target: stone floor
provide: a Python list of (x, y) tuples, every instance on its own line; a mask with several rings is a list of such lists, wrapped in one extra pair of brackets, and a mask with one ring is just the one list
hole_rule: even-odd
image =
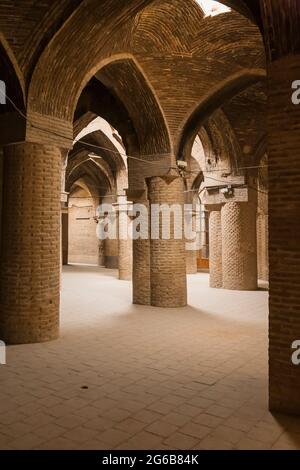
[(66, 268), (63, 277), (61, 336), (59, 340), (50, 343), (8, 347), (6, 366), (0, 366), (0, 449), (263, 449), (300, 449), (300, 421), (292, 417), (272, 416), (267, 410), (267, 292), (233, 292), (208, 289), (208, 276), (204, 274), (189, 276), (189, 307), (180, 309), (161, 309), (131, 305), (131, 283), (115, 280), (115, 272), (92, 267), (74, 266)]

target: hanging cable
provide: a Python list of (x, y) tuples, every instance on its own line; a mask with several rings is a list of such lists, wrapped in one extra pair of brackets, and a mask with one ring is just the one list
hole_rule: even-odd
[[(10, 102), (13, 107), (24, 120), (33, 128), (54, 136), (58, 137), (71, 142), (72, 144), (75, 142), (71, 139), (53, 131), (49, 131), (33, 124), (27, 117), (18, 107), (10, 97), (0, 89), (0, 94), (6, 99)], [(151, 161), (129, 155), (101, 146), (94, 144), (89, 143), (84, 141), (80, 139), (80, 140), (75, 141), (90, 148), (95, 148), (100, 150), (104, 150), (112, 153), (120, 155), (127, 158), (146, 163), (150, 164), (157, 165), (157, 161)], [(264, 165), (264, 166), (242, 167), (237, 170), (245, 169), (264, 168), (268, 167)], [(260, 193), (267, 194), (268, 193), (257, 188), (252, 187), (248, 186), (249, 188), (254, 190)], [(220, 183), (226, 184), (226, 182), (219, 180), (213, 178), (208, 176), (204, 177), (210, 179)], [(157, 154), (151, 154), (143, 156), (150, 157), (157, 156)], [(219, 170), (215, 169), (210, 171), (228, 171), (228, 169), (224, 170)], [(190, 174), (195, 173), (199, 174), (201, 172), (189, 171)], [(169, 154), (160, 154), (160, 156), (169, 156)], [(171, 167), (168, 172), (172, 169), (176, 169), (178, 172), (178, 167), (174, 168)]]
[[(100, 150), (104, 150), (117, 155), (120, 155), (129, 159), (135, 160), (141, 162), (156, 165), (157, 162), (148, 160), (130, 155), (117, 151), (115, 151), (106, 147), (97, 145), (95, 144), (89, 143), (81, 139), (77, 140), (74, 140), (53, 131), (48, 130), (40, 127), (32, 123), (28, 118), (15, 104), (0, 88), (0, 94), (8, 100), (14, 108), (19, 114), (32, 128), (43, 132), (53, 136), (58, 137), (70, 142), (72, 144), (76, 143), (80, 143), (90, 148), (94, 148)], [(157, 154), (145, 154), (144, 157), (157, 157)], [(170, 155), (166, 153), (164, 154), (160, 154), (161, 157)]]

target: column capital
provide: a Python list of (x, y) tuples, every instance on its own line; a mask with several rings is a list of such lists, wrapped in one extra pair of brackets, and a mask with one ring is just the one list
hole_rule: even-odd
[(234, 185), (229, 183), (226, 185), (211, 187), (203, 187), (204, 191), (202, 193), (201, 200), (204, 205), (208, 208), (211, 206), (221, 206), (227, 203), (232, 202), (248, 203), (257, 204), (257, 191), (253, 188), (246, 185)]
[(206, 211), (211, 212), (220, 212), (222, 208), (223, 204), (205, 204), (204, 207)]
[(147, 190), (145, 188), (135, 189), (128, 188), (126, 191), (127, 198), (135, 203), (141, 203), (148, 202)]

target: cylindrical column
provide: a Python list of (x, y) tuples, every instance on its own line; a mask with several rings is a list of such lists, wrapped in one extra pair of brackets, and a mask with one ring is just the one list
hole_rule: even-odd
[(258, 278), (264, 281), (268, 281), (269, 277), (269, 270), (268, 247), (268, 215), (260, 212), (257, 216), (257, 236), (258, 268)]
[(228, 202), (222, 208), (221, 213), (222, 235), (222, 256), (223, 278), (223, 288), (231, 290), (257, 290), (257, 250), (256, 227), (256, 207), (253, 203), (235, 202)]
[(186, 242), (185, 246), (186, 250), (186, 274), (197, 274), (197, 257), (198, 251), (197, 252), (198, 243), (197, 245), (196, 222), (196, 212), (191, 208), (185, 210), (185, 230)]
[(119, 246), (118, 251), (118, 258), (119, 280), (132, 280), (132, 240), (129, 234), (130, 219), (128, 213), (129, 205), (126, 196), (119, 196), (118, 205), (118, 221), (119, 233), (118, 242)]
[(221, 216), (221, 211), (214, 210), (210, 212), (209, 219), (209, 241), (210, 253), (209, 257), (210, 275), (210, 288), (222, 288), (223, 284), (222, 263), (222, 239)]
[(132, 274), (133, 288), (133, 303), (139, 305), (151, 305), (150, 267), (150, 244), (149, 221), (149, 202), (144, 200), (145, 201), (137, 201), (134, 205), (134, 215), (138, 217), (137, 226), (134, 226), (134, 229), (139, 232), (139, 236), (134, 236), (132, 245), (133, 247), (133, 270)]
[[(184, 229), (184, 190), (183, 181), (180, 177), (169, 181), (159, 177), (153, 177), (148, 180), (148, 189), (149, 199), (151, 206), (151, 230), (150, 253), (151, 293), (151, 305), (161, 307), (181, 307), (186, 305), (187, 301), (186, 270)], [(162, 213), (157, 215), (159, 208), (163, 203)], [(164, 231), (164, 226), (169, 233), (169, 240)], [(154, 235), (155, 231), (158, 234), (157, 239)], [(175, 230), (177, 233), (175, 237)]]
[(60, 272), (60, 223), (61, 211), (60, 205), (61, 183), (61, 153), (57, 147), (28, 143), (21, 143), (4, 148), (4, 178), (2, 219), (3, 223), (3, 233), (1, 250), (0, 297), (0, 338), (6, 342), (12, 344), (41, 342), (57, 338), (59, 330)]

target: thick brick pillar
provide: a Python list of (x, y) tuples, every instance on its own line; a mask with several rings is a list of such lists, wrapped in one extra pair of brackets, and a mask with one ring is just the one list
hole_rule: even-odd
[(209, 218), (209, 239), (210, 253), (209, 257), (210, 275), (210, 288), (223, 288), (222, 263), (222, 238), (221, 215), (221, 209), (210, 211)]
[[(184, 224), (184, 187), (182, 178), (177, 178), (170, 180), (164, 179), (161, 177), (153, 177), (148, 179), (148, 189), (149, 201), (151, 205), (151, 230), (150, 253), (151, 293), (151, 305), (161, 307), (181, 307), (187, 304), (186, 266), (185, 251)], [(170, 239), (164, 239), (162, 232), (163, 216), (154, 222), (153, 217), (153, 205), (160, 205), (164, 204), (171, 208), (172, 205), (177, 205), (181, 214), (181, 219), (175, 222), (175, 218), (171, 213), (170, 222)], [(174, 232), (175, 227), (182, 233), (180, 239), (175, 239)], [(157, 240), (153, 236), (153, 229), (158, 228), (159, 235)], [(154, 223), (157, 224), (154, 228)]]
[(4, 153), (3, 224), (3, 234), (1, 246), (0, 295), (0, 338), (6, 342), (11, 344), (41, 342), (57, 338), (59, 330), (60, 274), (60, 225), (61, 209), (60, 205), (61, 185), (61, 154), (59, 149), (53, 146), (27, 143), (5, 146)]
[(138, 215), (140, 223), (139, 228), (144, 227), (146, 232), (144, 237), (133, 239), (133, 270), (132, 274), (133, 288), (133, 303), (139, 305), (150, 305), (151, 303), (150, 267), (150, 244), (149, 221), (149, 200), (135, 200), (135, 207), (139, 205), (144, 207), (144, 210), (140, 210)]
[(222, 266), (223, 288), (231, 290), (257, 290), (257, 244), (256, 221), (256, 207), (253, 203), (233, 202), (229, 202), (224, 204), (221, 210), (222, 240)]
[(292, 363), (292, 343), (296, 340), (300, 340), (300, 257), (299, 253), (300, 231), (300, 105), (293, 105), (291, 99), (291, 85), (293, 81), (300, 78), (300, 55), (280, 59), (269, 66), (269, 117), (268, 121), (269, 131), (269, 198), (270, 264), (270, 329), (269, 333), (270, 343), (270, 406), (272, 410), (296, 413), (300, 414), (300, 367)]
[(128, 210), (130, 206), (127, 202), (127, 196), (118, 196), (118, 205), (117, 209), (118, 213), (118, 226), (119, 230), (118, 245), (118, 258), (119, 280), (132, 280), (132, 240), (129, 235), (130, 219)]
[(292, 97), (295, 90), (291, 88), (294, 82), (300, 80), (300, 5), (298, 0), (290, 0), (286, 2), (275, 0), (261, 0), (268, 64), (267, 68), (268, 78), (268, 141), (269, 183), (269, 279), (270, 286), (269, 347), (269, 407), (274, 411), (300, 414), (300, 366), (293, 363), (292, 358), (293, 351), (292, 342), (300, 340), (300, 258), (299, 254), (300, 224), (300, 107)]

